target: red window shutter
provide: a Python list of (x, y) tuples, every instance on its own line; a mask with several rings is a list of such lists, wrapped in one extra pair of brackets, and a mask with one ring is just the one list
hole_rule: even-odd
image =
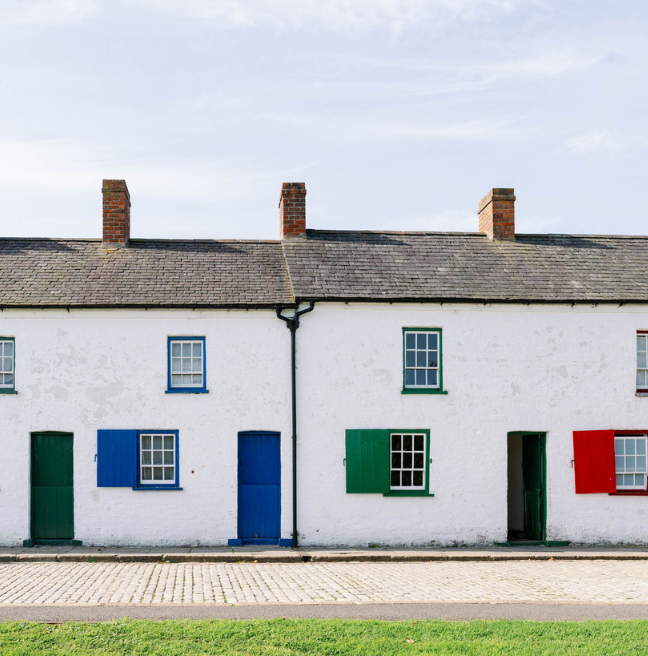
[(603, 493), (616, 492), (616, 479), (614, 449), (614, 430), (598, 430), (594, 431), (577, 431), (573, 432), (575, 483), (576, 493)]

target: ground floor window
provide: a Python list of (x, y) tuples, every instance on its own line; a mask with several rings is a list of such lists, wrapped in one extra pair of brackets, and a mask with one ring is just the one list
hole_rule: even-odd
[(425, 486), (425, 435), (421, 433), (391, 433), (390, 438), (391, 459), (390, 478), (390, 490), (422, 490)]
[(176, 456), (175, 451), (176, 447), (175, 434), (160, 434), (140, 433), (140, 481), (142, 485), (152, 484), (167, 483), (175, 481), (175, 468)]
[(646, 489), (647, 462), (646, 453), (646, 435), (615, 435), (615, 456), (616, 486), (618, 490)]

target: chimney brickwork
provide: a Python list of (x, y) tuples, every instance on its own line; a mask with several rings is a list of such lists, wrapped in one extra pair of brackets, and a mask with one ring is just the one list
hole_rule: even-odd
[(127, 246), (130, 236), (130, 209), (131, 205), (129, 192), (125, 180), (103, 180), (102, 190), (103, 196), (103, 241), (105, 245), (114, 246)]
[(478, 211), (479, 221), (479, 231), (487, 234), (490, 239), (515, 240), (515, 200), (514, 189), (506, 188), (494, 188), (486, 194), (480, 202)]
[(305, 183), (294, 183), (283, 183), (282, 186), (279, 204), (280, 224), (280, 234), (282, 239), (291, 237), (304, 235), (306, 231), (306, 207), (305, 205), (306, 193)]

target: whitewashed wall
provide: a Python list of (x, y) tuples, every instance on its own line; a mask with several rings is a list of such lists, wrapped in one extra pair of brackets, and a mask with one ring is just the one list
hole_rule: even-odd
[[(247, 430), (281, 431), (282, 465), (282, 537), (289, 538), (292, 525), (290, 450), (290, 333), (272, 311), (5, 311), (0, 314), (0, 335), (16, 337), (16, 395), (0, 395), (1, 442), (0, 471), (0, 545), (17, 545), (30, 536), (30, 432), (53, 430), (74, 433), (74, 505), (76, 538), (90, 545), (217, 545), (237, 536), (237, 432)], [(148, 429), (179, 429), (181, 491), (134, 491), (129, 488), (96, 488), (96, 435), (99, 428)], [(177, 335), (206, 336), (208, 394), (167, 394), (167, 337)]]
[[(299, 515), (302, 544), (480, 544), (507, 539), (507, 431), (534, 431), (547, 433), (548, 503), (547, 538), (592, 543), (648, 543), (648, 498), (574, 494), (572, 431), (590, 429), (648, 429), (648, 399), (635, 396), (636, 329), (648, 329), (648, 307), (587, 306), (371, 305), (318, 304), (313, 313), (304, 317), (298, 334), (299, 440)], [(431, 438), (430, 498), (399, 498), (345, 493), (345, 428), (430, 428)], [(402, 395), (402, 331), (403, 326), (442, 327), (444, 383), (449, 395)]]
[[(648, 307), (369, 305), (317, 304), (314, 312), (303, 317), (298, 334), (299, 446), (299, 520), (302, 545), (416, 544), (421, 545), (479, 544), (505, 540), (507, 531), (507, 432), (526, 430), (547, 433), (549, 539), (593, 543), (648, 543), (648, 498), (574, 494), (572, 431), (588, 429), (648, 429), (648, 398), (635, 397), (635, 332), (648, 327)], [(237, 494), (237, 432), (244, 430), (280, 430), (282, 443), (282, 538), (291, 537), (290, 379), (289, 332), (271, 311), (84, 311), (5, 311), (0, 314), (0, 335), (15, 335), (17, 395), (0, 395), (2, 457), (0, 461), (0, 544), (17, 545), (29, 536), (30, 431), (64, 430), (74, 433), (75, 533), (87, 545), (219, 545), (236, 536)], [(345, 430), (349, 428), (430, 428), (431, 436), (430, 498), (386, 498), (379, 495), (347, 495), (345, 491)], [(183, 491), (135, 492), (128, 488), (96, 488), (96, 431), (100, 428), (164, 428), (180, 430), (180, 478)], [(442, 327), (445, 395), (402, 395), (402, 326)], [(171, 335), (204, 335), (207, 339), (207, 395), (166, 395), (167, 337)]]

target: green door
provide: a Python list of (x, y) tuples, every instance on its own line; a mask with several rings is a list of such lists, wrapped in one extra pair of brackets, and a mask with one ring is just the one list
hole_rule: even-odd
[(523, 452), (524, 518), (524, 532), (529, 540), (545, 540), (545, 501), (546, 497), (545, 488), (545, 435), (524, 435), (522, 448)]
[(73, 503), (73, 434), (53, 433), (41, 433), (31, 435), (31, 540), (71, 540), (74, 536)]

